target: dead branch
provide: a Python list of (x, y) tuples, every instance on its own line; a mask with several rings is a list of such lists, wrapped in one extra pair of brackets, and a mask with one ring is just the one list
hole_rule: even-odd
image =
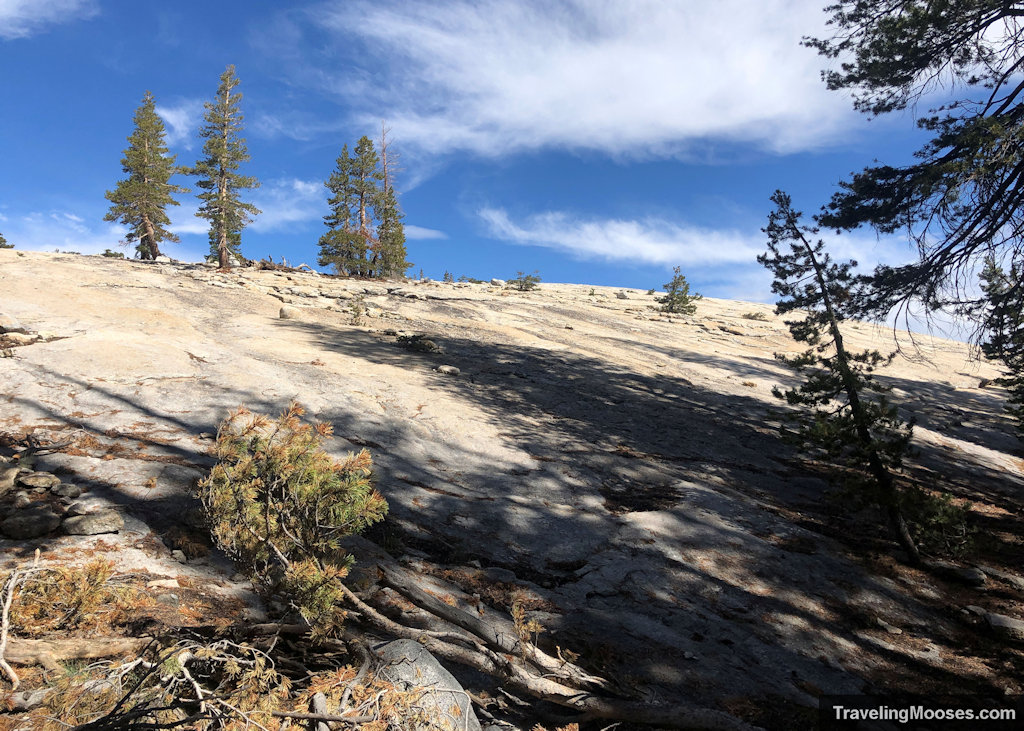
[(13, 603), (15, 591), (27, 580), (29, 576), (42, 570), (39, 566), (40, 551), (36, 548), (33, 565), (25, 569), (16, 569), (11, 572), (6, 581), (2, 590), (3, 598), (2, 613), (0, 613), (0, 668), (12, 683), (12, 690), (17, 690), (20, 684), (20, 680), (8, 661), (19, 662), (14, 658), (13, 644), (17, 640), (9, 640), (10, 622), (10, 611)]
[(418, 606), (437, 616), (470, 632), (496, 651), (507, 653), (524, 653), (526, 659), (543, 672), (568, 680), (582, 687), (597, 687), (606, 689), (610, 686), (606, 680), (589, 674), (582, 669), (568, 662), (548, 655), (533, 645), (522, 641), (519, 637), (501, 632), (477, 616), (445, 603), (423, 591), (401, 572), (390, 566), (380, 566), (385, 584), (400, 593)]
[(287, 712), (279, 711), (270, 711), (272, 716), (280, 718), (286, 718), (298, 720), (304, 720), (328, 722), (340, 722), (354, 725), (372, 722), (379, 719), (377, 716), (370, 716), (366, 715), (358, 716), (344, 716), (316, 713)]
[(755, 731), (755, 728), (726, 713), (690, 705), (653, 705), (642, 702), (601, 697), (534, 674), (518, 663), (516, 657), (510, 654), (500, 655), (478, 646), (476, 650), (460, 647), (432, 637), (420, 630), (399, 624), (373, 609), (342, 584), (342, 593), (362, 614), (363, 618), (378, 629), (398, 637), (414, 639), (435, 655), (470, 667), (502, 680), (512, 687), (533, 697), (573, 709), (587, 716), (612, 720), (624, 720), (676, 729), (685, 729), (707, 731)]
[(93, 659), (139, 653), (151, 642), (151, 638), (97, 638), (93, 637), (45, 640), (10, 639), (6, 651), (6, 656), (9, 661), (19, 665), (39, 665), (50, 671), (61, 671), (60, 661)]

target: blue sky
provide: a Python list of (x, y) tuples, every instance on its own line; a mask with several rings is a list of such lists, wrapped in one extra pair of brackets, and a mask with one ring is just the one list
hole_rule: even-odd
[[(905, 163), (921, 141), (910, 112), (872, 120), (854, 112), (846, 96), (826, 90), (818, 75), (825, 61), (799, 43), (803, 35), (824, 34), (823, 0), (719, 0), (713, 3), (666, 0), (545, 0), (261, 2), (257, 0), (171, 3), (101, 0), (0, 0), (0, 231), (16, 248), (94, 253), (117, 247), (124, 230), (102, 220), (109, 205), (103, 196), (122, 176), (120, 159), (143, 93), (152, 90), (179, 164), (194, 164), (202, 148), (195, 132), (227, 63), (237, 68), (251, 161), (244, 170), (264, 184), (249, 197), (264, 212), (242, 233), (243, 254), (315, 264), (326, 204), (325, 181), (343, 144), (378, 134), (385, 118), (404, 170), (396, 181), (406, 219), (411, 273), (506, 277), (538, 269), (544, 281), (659, 288), (678, 264), (696, 290), (710, 296), (770, 301), (770, 276), (753, 260), (766, 246), (762, 232), (774, 189), (787, 190), (798, 208), (812, 213), (828, 200), (839, 180), (877, 159)], [(879, 240), (868, 231), (838, 237), (834, 253), (869, 264), (902, 262), (912, 255), (904, 239)], [(195, 217), (196, 199), (187, 193), (169, 213), (183, 243), (164, 248), (174, 258), (196, 260), (206, 253), (206, 222)]]

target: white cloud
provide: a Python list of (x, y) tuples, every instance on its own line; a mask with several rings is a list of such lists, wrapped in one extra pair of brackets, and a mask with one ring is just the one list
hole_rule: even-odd
[(638, 0), (628, 3), (593, 0), (488, 0), (435, 3), (358, 1), (330, 2), (308, 13), (310, 20), (333, 33), (339, 48), (358, 44), (359, 52), (371, 58), (366, 69), (349, 69), (341, 77), (308, 56), (295, 78), (339, 96), (361, 114), (360, 122), (368, 126), (384, 116), (405, 142), (431, 153), (468, 151), (487, 156), (545, 148), (595, 150), (622, 157), (685, 156), (714, 142), (743, 142), (781, 153), (814, 148), (835, 140), (856, 116), (844, 97), (827, 91), (820, 80), (821, 57), (800, 45), (800, 37), (820, 31), (824, 20), (820, 2), (725, 0), (703, 3)]
[(95, 16), (99, 11), (95, 0), (0, 0), (0, 39), (9, 40), (28, 37), (43, 31), (49, 26)]
[(252, 230), (259, 232), (278, 230), (313, 221), (318, 221), (328, 212), (326, 202), (327, 194), (321, 181), (305, 181), (297, 179), (284, 179), (269, 182), (250, 194), (252, 201), (261, 212), (248, 227)]
[[(320, 181), (306, 181), (292, 178), (267, 181), (258, 189), (242, 192), (242, 199), (253, 203), (261, 212), (245, 229), (257, 232), (277, 231), (315, 221), (319, 222), (326, 211), (326, 193)], [(210, 226), (209, 221), (197, 217), (198, 203), (187, 203), (167, 210), (171, 220), (170, 229), (179, 236), (194, 235), (206, 236)]]
[(599, 259), (607, 261), (627, 261), (639, 264), (699, 266), (752, 262), (764, 248), (761, 238), (737, 231), (718, 231), (652, 218), (641, 220), (603, 219), (586, 219), (563, 212), (547, 212), (530, 216), (520, 223), (513, 222), (504, 209), (484, 208), (477, 211), (492, 237), (512, 243), (547, 247), (563, 251), (582, 259)]
[(24, 250), (51, 251), (55, 249), (90, 254), (100, 253), (107, 249), (127, 251), (118, 247), (127, 232), (121, 225), (99, 222), (91, 224), (81, 217), (69, 211), (51, 211), (46, 213), (35, 212), (20, 216), (11, 215), (6, 222), (4, 235), (15, 248)]
[(447, 239), (448, 235), (443, 231), (412, 225), (405, 225), (404, 228), (405, 235), (408, 240), (430, 240)]
[(202, 100), (185, 100), (174, 106), (157, 105), (155, 110), (162, 119), (167, 127), (167, 141), (170, 146), (179, 144), (187, 150), (191, 150), (198, 130), (199, 123), (204, 111), (204, 106)]
[(206, 235), (209, 230), (209, 222), (199, 218), (195, 215), (198, 210), (198, 205), (193, 203), (168, 208), (167, 212), (171, 222), (168, 228), (178, 236), (197, 235)]
[[(717, 230), (693, 225), (687, 222), (651, 217), (637, 220), (589, 218), (562, 211), (543, 212), (515, 220), (502, 208), (482, 208), (476, 212), (491, 237), (508, 243), (557, 249), (579, 259), (627, 263), (640, 266), (680, 267), (688, 278), (707, 287), (704, 293), (712, 296), (749, 301), (770, 302), (775, 298), (771, 291), (771, 274), (756, 262), (756, 257), (767, 250), (767, 239), (758, 226)], [(857, 260), (861, 272), (868, 272), (878, 263), (893, 265), (904, 263), (909, 256), (906, 241), (898, 237), (879, 238), (869, 233), (838, 236), (822, 231), (829, 252), (835, 261)]]

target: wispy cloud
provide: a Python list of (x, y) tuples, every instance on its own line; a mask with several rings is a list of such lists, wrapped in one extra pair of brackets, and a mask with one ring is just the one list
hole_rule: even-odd
[[(261, 212), (246, 229), (255, 232), (272, 232), (320, 221), (326, 210), (326, 193), (321, 182), (291, 178), (266, 181), (259, 189), (243, 192), (242, 198), (253, 203)], [(171, 221), (170, 229), (179, 236), (208, 234), (210, 226), (209, 221), (197, 217), (198, 203), (188, 202), (168, 210)]]
[(306, 18), (334, 35), (336, 47), (358, 47), (368, 66), (336, 74), (310, 52), (295, 75), (343, 99), (368, 126), (384, 115), (404, 140), (430, 153), (467, 151), (486, 156), (546, 148), (596, 150), (623, 158), (684, 156), (713, 142), (742, 142), (780, 153), (815, 148), (837, 138), (854, 116), (846, 100), (825, 90), (819, 79), (820, 57), (800, 45), (801, 36), (820, 30), (824, 17), (818, 2), (722, 0), (714, 3), (667, 3), (657, 0), (617, 3), (588, 0), (490, 0), (425, 3), (336, 0), (310, 10)]
[(253, 231), (264, 232), (284, 229), (296, 225), (320, 220), (327, 212), (326, 192), (321, 181), (306, 181), (292, 178), (265, 182), (263, 186), (252, 194), (253, 203), (262, 211), (254, 220), (250, 227)]
[(0, 39), (9, 40), (28, 37), (44, 31), (50, 26), (93, 17), (99, 12), (96, 0), (0, 0)]
[(156, 112), (163, 120), (167, 128), (167, 141), (169, 145), (180, 145), (187, 150), (192, 150), (200, 120), (204, 111), (203, 101), (195, 99), (189, 99), (174, 105), (156, 105)]
[(504, 209), (496, 208), (482, 208), (477, 212), (492, 237), (512, 243), (553, 248), (583, 259), (597, 259), (607, 261), (629, 261), (637, 264), (674, 265), (713, 265), (731, 263), (752, 262), (764, 247), (758, 237), (738, 231), (718, 231), (652, 218), (636, 220), (582, 218), (563, 212), (547, 212), (530, 216), (519, 222), (514, 222)]
[(91, 224), (82, 217), (71, 211), (49, 211), (45, 212), (33, 212), (23, 215), (10, 215), (5, 223), (4, 234), (9, 243), (19, 249), (41, 251), (51, 251), (58, 249), (65, 251), (74, 251), (84, 254), (102, 253), (107, 248), (117, 250), (126, 233), (126, 229), (120, 225), (104, 223)]
[(409, 240), (434, 240), (447, 239), (448, 235), (443, 231), (412, 225), (404, 225), (405, 236)]
[[(757, 226), (740, 229), (708, 229), (685, 222), (652, 217), (636, 220), (586, 217), (562, 211), (543, 212), (515, 220), (502, 208), (484, 207), (476, 212), (491, 237), (507, 243), (556, 249), (582, 260), (592, 260), (641, 266), (682, 267), (684, 274), (706, 283), (714, 296), (755, 301), (771, 301), (771, 275), (755, 261), (757, 256), (766, 251), (766, 237)], [(875, 263), (896, 264), (904, 262), (907, 255), (906, 242), (895, 237), (878, 238), (870, 234), (824, 235), (829, 251), (837, 261), (855, 260), (864, 263), (869, 270)]]

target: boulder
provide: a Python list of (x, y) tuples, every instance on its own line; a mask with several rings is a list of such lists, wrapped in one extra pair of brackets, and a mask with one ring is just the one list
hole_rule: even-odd
[(55, 530), (60, 526), (61, 520), (59, 516), (46, 508), (31, 508), (19, 511), (8, 517), (0, 524), (0, 532), (12, 539), (29, 539), (41, 537), (47, 535)]
[(501, 279), (493, 278), (489, 281), (491, 286), (500, 287), (506, 287), (506, 281)]
[(407, 691), (415, 690), (424, 692), (418, 703), (433, 723), (430, 728), (444, 729), (452, 731), (481, 731), (481, 726), (472, 708), (469, 698), (455, 678), (419, 643), (410, 639), (400, 639), (376, 648), (376, 654), (385, 663), (378, 674), (398, 686), (400, 690)]
[(40, 340), (40, 336), (37, 334), (28, 334), (16, 332), (4, 333), (6, 339), (11, 345), (18, 346), (22, 346), (32, 344)]
[(616, 298), (624, 300), (628, 299), (628, 295), (625, 292), (621, 291), (617, 291), (615, 294)]
[(124, 520), (115, 510), (102, 510), (82, 515), (72, 516), (64, 520), (63, 529), (68, 535), (93, 535), (117, 532), (124, 528)]
[(446, 375), (458, 376), (461, 372), (459, 368), (449, 365), (442, 365), (437, 367), (437, 372)]
[(16, 483), (24, 487), (41, 488), (48, 490), (60, 484), (61, 482), (60, 478), (55, 475), (44, 472), (30, 472), (17, 476)]
[(280, 308), (279, 313), (279, 319), (293, 319), (298, 316), (299, 312), (296, 308), (285, 306)]
[(0, 466), (0, 496), (14, 487), (20, 468), (16, 466)]
[(989, 612), (985, 614), (985, 619), (987, 624), (994, 633), (1003, 637), (1019, 642), (1024, 642), (1024, 621), (1004, 615)]
[(109, 504), (102, 500), (95, 498), (86, 498), (75, 501), (68, 506), (67, 511), (68, 515), (73, 516), (85, 515), (103, 510), (108, 508)]
[(81, 488), (76, 485), (68, 483), (61, 483), (49, 489), (51, 493), (60, 497), (75, 499), (81, 496), (82, 492)]
[(11, 333), (17, 333), (28, 334), (29, 330), (23, 326), (21, 324), (17, 319), (9, 315), (0, 312), (0, 333), (8, 334)]

